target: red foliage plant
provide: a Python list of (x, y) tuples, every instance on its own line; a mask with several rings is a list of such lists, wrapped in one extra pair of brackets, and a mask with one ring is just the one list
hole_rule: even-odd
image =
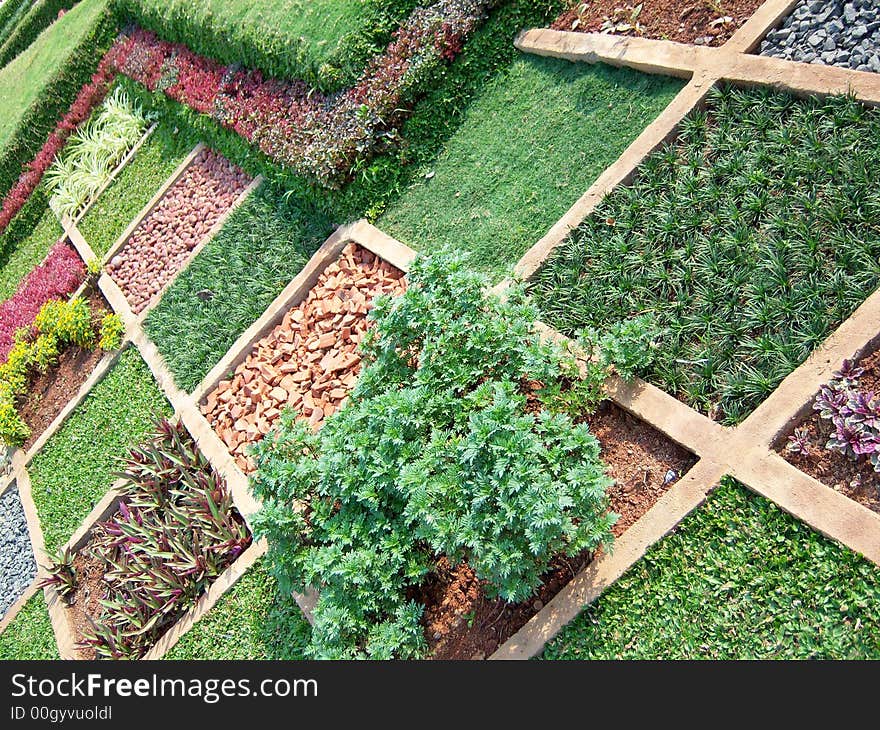
[(83, 86), (67, 113), (58, 123), (34, 159), (27, 165), (16, 183), (7, 194), (0, 209), (0, 233), (2, 233), (27, 201), (56, 157), (62, 150), (69, 136), (77, 127), (88, 119), (95, 107), (103, 101), (116, 75), (114, 66), (117, 50), (111, 49), (102, 59), (95, 74), (91, 78), (90, 82)]
[(0, 305), (0, 361), (5, 361), (14, 343), (15, 332), (20, 328), (30, 326), (43, 305), (49, 300), (66, 298), (82, 283), (86, 274), (86, 268), (79, 256), (64, 240), (60, 240), (50, 250), (43, 262), (32, 270), (20, 284), (15, 294)]

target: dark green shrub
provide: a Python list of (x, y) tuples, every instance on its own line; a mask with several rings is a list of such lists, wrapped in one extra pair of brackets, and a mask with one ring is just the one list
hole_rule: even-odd
[[(408, 658), (423, 653), (422, 606), (411, 597), (442, 554), (454, 563), (465, 561), (485, 583), (488, 594), (519, 602), (531, 595), (554, 556), (592, 550), (610, 539), (615, 516), (607, 512), (606, 478), (596, 439), (586, 427), (546, 406), (577, 372), (574, 360), (556, 347), (541, 341), (534, 328), (535, 312), (518, 287), (504, 301), (484, 293), (486, 281), (459, 256), (444, 254), (417, 259), (411, 271), (408, 291), (398, 299), (379, 298), (371, 315), (375, 325), (361, 344), (365, 366), (348, 404), (315, 435), (287, 413), (275, 434), (255, 449), (259, 469), (253, 487), (265, 506), (258, 518), (259, 532), (268, 537), (276, 576), (284, 589), (319, 588), (310, 652), (316, 657)], [(601, 382), (607, 373), (596, 367), (589, 375)]]

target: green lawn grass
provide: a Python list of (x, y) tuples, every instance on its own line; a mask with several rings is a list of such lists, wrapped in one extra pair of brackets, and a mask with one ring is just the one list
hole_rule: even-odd
[(160, 303), (148, 316), (145, 327), (171, 369), (179, 386), (191, 392), (228, 349), (240, 334), (258, 318), (277, 295), (302, 269), (311, 255), (332, 231), (332, 225), (325, 216), (293, 197), (286, 199), (282, 191), (265, 184), (230, 216), (221, 230), (165, 293)]
[(96, 255), (101, 257), (107, 252), (136, 216), (194, 147), (196, 142), (192, 135), (180, 132), (175, 133), (174, 128), (161, 123), (158, 127), (79, 223), (78, 228), (89, 243)]
[(44, 597), (42, 591), (38, 591), (26, 604), (0, 635), (0, 660), (45, 660), (60, 659), (55, 638)]
[(164, 658), (175, 660), (304, 660), (303, 652), (309, 641), (310, 626), (292, 597), (283, 598), (279, 593), (276, 581), (268, 572), (264, 557), (254, 565), (238, 582), (172, 649)]
[(157, 415), (169, 416), (172, 411), (137, 350), (130, 347), (71, 415), (59, 431), (52, 436), (30, 465), (33, 497), (44, 535), (47, 550), (52, 551), (64, 543), (79, 526), (98, 500), (105, 494), (114, 481), (122, 459), (151, 429)]
[(31, 46), (0, 71), (0, 108), (4, 109), (0, 117), (0, 151), (4, 147), (28, 108), (37, 101), (45, 86), (66, 62), (71, 52), (90, 30), (110, 0), (82, 0), (79, 4), (40, 34)]
[(826, 538), (728, 478), (710, 496), (705, 505), (684, 520), (675, 532), (650, 549), (645, 556), (547, 645), (543, 657), (550, 659), (880, 659), (880, 568), (837, 543)]
[(484, 90), (469, 108), (464, 121), (435, 162), (425, 166), (421, 174), (379, 220), (379, 227), (422, 253), (447, 245), (471, 252), (474, 266), (499, 276), (506, 274), (526, 250), (546, 232), (672, 99), (682, 86), (681, 81), (602, 66), (591, 66), (522, 55)]
[(707, 112), (697, 112), (684, 122), (680, 139), (647, 159), (631, 186), (614, 191), (551, 257), (533, 279), (532, 291), (544, 321), (571, 336), (586, 325), (601, 328), (636, 314), (653, 314), (663, 331), (653, 366), (641, 374), (692, 406), (730, 425), (741, 421), (846, 318), (880, 285), (880, 148), (880, 113), (845, 97), (801, 99), (769, 90), (722, 87), (711, 92)]
[(22, 279), (36, 266), (44, 259), (49, 250), (63, 235), (63, 230), (52, 211), (47, 208), (31, 234), (16, 248), (12, 251), (9, 257), (0, 270), (0, 302), (13, 295)]
[(123, 0), (120, 5), (142, 25), (158, 33), (163, 39), (185, 44), (196, 52), (226, 63), (240, 63), (246, 67), (258, 68), (272, 76), (304, 79), (328, 89), (351, 84), (370, 56), (380, 51), (388, 41), (390, 34), (418, 3), (414, 0), (278, 0), (256, 3), (245, 0)]

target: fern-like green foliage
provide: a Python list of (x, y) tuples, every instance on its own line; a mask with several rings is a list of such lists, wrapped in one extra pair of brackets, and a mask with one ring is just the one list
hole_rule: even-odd
[[(469, 565), (484, 582), (490, 595), (521, 602), (533, 593), (554, 556), (594, 549), (610, 541), (615, 515), (608, 512), (607, 479), (596, 439), (583, 424), (549, 406), (570, 385), (575, 362), (558, 347), (541, 341), (533, 325), (536, 312), (517, 287), (504, 300), (485, 293), (486, 281), (459, 255), (444, 253), (417, 259), (410, 272), (408, 292), (396, 299), (378, 298), (370, 316), (374, 323), (361, 345), (365, 365), (348, 404), (314, 434), (287, 412), (275, 433), (255, 448), (258, 469), (253, 488), (265, 505), (256, 520), (258, 532), (268, 538), (275, 573), (283, 589), (319, 589), (310, 652), (320, 658), (411, 658), (425, 653), (421, 605), (411, 598), (441, 555)], [(601, 382), (608, 372), (598, 367), (587, 371)]]

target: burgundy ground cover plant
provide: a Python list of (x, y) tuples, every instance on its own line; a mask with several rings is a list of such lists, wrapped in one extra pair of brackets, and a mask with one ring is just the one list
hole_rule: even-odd
[(170, 97), (220, 122), (257, 146), (270, 157), (324, 186), (335, 187), (345, 181), (356, 161), (366, 157), (394, 139), (394, 125), (406, 113), (405, 105), (430, 84), (437, 72), (460, 52), (467, 37), (481, 24), (498, 0), (441, 0), (428, 7), (416, 9), (395, 34), (387, 49), (370, 62), (358, 81), (351, 89), (326, 97), (303, 82), (266, 78), (258, 71), (226, 66), (191, 52), (186, 46), (164, 42), (153, 33), (137, 28), (121, 35), (111, 51), (115, 69), (154, 91), (161, 91)]
[[(822, 386), (813, 406), (822, 419), (831, 421), (833, 430), (825, 446), (826, 449), (836, 451), (856, 461), (869, 460), (876, 471), (880, 473), (880, 398), (871, 390), (861, 389), (859, 379), (864, 371), (849, 360), (845, 360), (841, 369), (830, 382)], [(789, 439), (789, 450), (806, 455), (809, 451), (808, 439), (800, 428)]]
[(15, 294), (0, 305), (0, 361), (5, 361), (14, 342), (15, 332), (20, 328), (30, 326), (43, 305), (48, 301), (54, 299), (64, 299), (82, 283), (86, 274), (86, 268), (77, 253), (62, 239), (52, 247), (43, 262), (32, 270), (20, 284)]
[(40, 182), (55, 158), (59, 155), (72, 132), (89, 118), (94, 108), (103, 101), (116, 77), (114, 62), (118, 49), (113, 47), (101, 60), (96, 72), (81, 89), (66, 115), (61, 119), (33, 160), (27, 164), (18, 180), (6, 196), (0, 209), (0, 234), (4, 231), (10, 222), (21, 209)]

